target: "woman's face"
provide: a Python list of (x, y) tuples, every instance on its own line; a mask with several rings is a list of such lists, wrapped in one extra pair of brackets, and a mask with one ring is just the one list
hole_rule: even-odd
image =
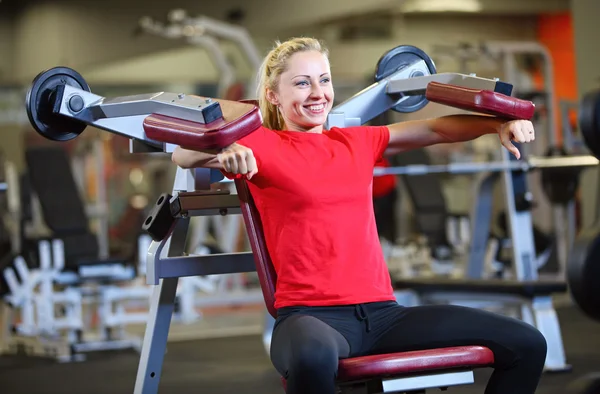
[(288, 59), (287, 69), (280, 77), (277, 92), (269, 91), (267, 96), (272, 103), (279, 107), (280, 113), (284, 119), (287, 130), (296, 131), (314, 132), (318, 133), (322, 132), (327, 116), (333, 105), (334, 95), (331, 79), (329, 62), (326, 56), (317, 51), (297, 52)]

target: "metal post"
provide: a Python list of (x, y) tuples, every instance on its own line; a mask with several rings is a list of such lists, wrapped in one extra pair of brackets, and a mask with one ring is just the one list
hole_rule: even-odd
[[(178, 278), (170, 278), (160, 279), (159, 283), (153, 290), (151, 298), (149, 315), (143, 342), (135, 385), (134, 394), (153, 394), (158, 393), (158, 389), (171, 320), (174, 310)], [(170, 239), (168, 247), (168, 256), (181, 256), (185, 249), (185, 242), (189, 225), (189, 219), (179, 219), (176, 224)]]

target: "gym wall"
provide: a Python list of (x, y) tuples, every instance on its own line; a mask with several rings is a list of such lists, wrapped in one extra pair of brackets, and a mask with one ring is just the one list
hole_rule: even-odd
[[(92, 83), (97, 76), (99, 82), (106, 82), (111, 74), (117, 83), (134, 80), (138, 83), (141, 79), (164, 78), (186, 78), (190, 75), (202, 80), (213, 78), (215, 71), (207, 58), (182, 42), (143, 35), (135, 38), (133, 33), (139, 19), (143, 14), (163, 19), (172, 6), (168, 4), (154, 4), (120, 3), (115, 0), (92, 2), (84, 0), (76, 2), (62, 1), (28, 3), (14, 14), (14, 38), (13, 59), (13, 80), (26, 83), (41, 70), (59, 64), (67, 65), (81, 72), (87, 72), (86, 77)], [(463, 15), (441, 14), (435, 15), (410, 14), (399, 20), (392, 37), (378, 40), (340, 42), (335, 39), (335, 34), (327, 34), (316, 24), (298, 29), (288, 29), (275, 37), (273, 33), (256, 28), (251, 31), (259, 46), (266, 51), (275, 38), (285, 39), (289, 33), (313, 35), (325, 38), (332, 51), (332, 63), (344, 66), (336, 68), (336, 76), (346, 78), (362, 77), (372, 72), (375, 63), (384, 51), (401, 43), (417, 45), (427, 51), (443, 37), (444, 43), (461, 42), (477, 42), (485, 40), (522, 40), (535, 39), (535, 17), (512, 15)], [(200, 9), (189, 1), (183, 1), (182, 7), (189, 5), (190, 14), (194, 9), (209, 16), (219, 14), (219, 10), (209, 3)], [(446, 63), (447, 69), (453, 69), (453, 64)], [(173, 49), (182, 49), (182, 53), (176, 54)], [(239, 64), (244, 65), (242, 57)]]

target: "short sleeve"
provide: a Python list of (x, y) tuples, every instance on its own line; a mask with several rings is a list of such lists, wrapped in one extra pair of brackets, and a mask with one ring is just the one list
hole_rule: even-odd
[(373, 165), (383, 157), (385, 151), (388, 146), (390, 137), (390, 133), (387, 126), (359, 126), (355, 127), (351, 127), (343, 129), (344, 133), (357, 142), (357, 146), (364, 148), (362, 150), (365, 156), (371, 155), (370, 158), (372, 161)]
[(372, 146), (374, 157), (374, 162), (380, 160), (383, 156), (389, 144), (390, 136), (389, 128), (386, 126), (367, 126), (368, 130), (366, 133), (370, 135), (372, 142)]

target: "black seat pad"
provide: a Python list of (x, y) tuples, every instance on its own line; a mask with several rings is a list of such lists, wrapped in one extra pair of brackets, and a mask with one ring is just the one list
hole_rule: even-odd
[(567, 291), (567, 284), (563, 281), (522, 281), (499, 279), (458, 279), (436, 278), (417, 278), (411, 279), (394, 280), (393, 286), (397, 290), (403, 290), (410, 289), (421, 293), (434, 292), (469, 292), (487, 294), (495, 294), (516, 295), (531, 298), (538, 296), (544, 296), (559, 293), (563, 293)]

